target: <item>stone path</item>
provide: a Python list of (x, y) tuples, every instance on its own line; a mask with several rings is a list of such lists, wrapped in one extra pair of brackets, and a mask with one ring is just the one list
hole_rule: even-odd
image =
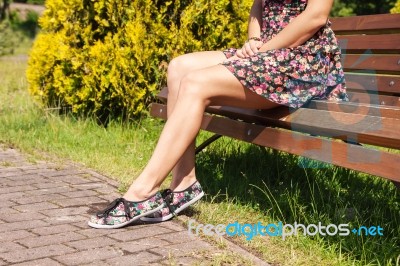
[(186, 228), (175, 220), (161, 223), (151, 224), (138, 223), (121, 229), (113, 230), (92, 229), (86, 225), (89, 216), (118, 196), (115, 182), (89, 169), (84, 169), (76, 165), (59, 165), (48, 162), (30, 162), (28, 157), (15, 150), (0, 145), (0, 265), (189, 265), (208, 265), (213, 263), (213, 255), (222, 253), (239, 255), (247, 259), (250, 265), (266, 265), (262, 261), (229, 241), (223, 250), (197, 237), (189, 235)]

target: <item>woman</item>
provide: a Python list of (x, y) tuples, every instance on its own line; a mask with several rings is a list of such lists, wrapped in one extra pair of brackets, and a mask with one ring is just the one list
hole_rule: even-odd
[[(164, 221), (200, 199), (204, 194), (196, 178), (195, 165), (194, 140), (199, 130), (205, 108), (210, 105), (222, 105), (246, 108), (269, 109), (282, 105), (297, 108), (316, 98), (324, 99), (347, 100), (342, 66), (340, 60), (340, 49), (327, 19), (334, 0), (254, 0), (250, 15), (248, 29), (248, 41), (239, 49), (229, 49), (225, 51), (212, 51), (187, 54), (176, 58), (171, 61), (168, 68), (168, 119), (150, 161), (122, 198), (117, 199), (104, 210), (91, 218), (89, 225), (96, 228), (119, 228), (139, 219), (150, 221)], [(173, 178), (169, 189), (159, 193), (159, 187), (172, 169)]]

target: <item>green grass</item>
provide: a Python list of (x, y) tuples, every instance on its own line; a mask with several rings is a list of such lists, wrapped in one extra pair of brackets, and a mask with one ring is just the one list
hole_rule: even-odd
[[(211, 145), (197, 157), (197, 174), (207, 194), (203, 201), (186, 214), (202, 223), (225, 224), (237, 221), (244, 223), (274, 223), (281, 221), (288, 223), (300, 222), (306, 224), (322, 222), (323, 224), (336, 223), (349, 223), (353, 226), (366, 225), (380, 225), (385, 229), (383, 237), (357, 237), (353, 235), (346, 237), (290, 237), (284, 241), (277, 237), (256, 237), (249, 242), (242, 237), (229, 238), (268, 261), (280, 265), (399, 265), (400, 256), (400, 202), (399, 193), (392, 183), (382, 179), (323, 164), (314, 164), (317, 168), (301, 168), (305, 161), (297, 157), (226, 138), (223, 138)], [(105, 128), (101, 127), (92, 119), (78, 119), (68, 115), (59, 115), (50, 110), (44, 110), (36, 106), (27, 92), (27, 83), (24, 76), (26, 61), (24, 56), (0, 57), (0, 142), (15, 146), (39, 159), (46, 158), (76, 161), (112, 177), (120, 182), (122, 191), (137, 176), (150, 156), (163, 124), (160, 120), (147, 118), (128, 124), (112, 122)], [(229, 255), (223, 254), (213, 260), (215, 265), (230, 263)], [(200, 139), (206, 138), (209, 134), (202, 133)]]

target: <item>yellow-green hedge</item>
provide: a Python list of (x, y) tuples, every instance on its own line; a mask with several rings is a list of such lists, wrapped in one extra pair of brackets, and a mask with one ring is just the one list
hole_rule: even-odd
[(399, 14), (400, 12), (400, 0), (397, 0), (396, 4), (395, 5), (390, 11), (390, 13), (395, 14)]
[(248, 14), (252, 1), (228, 0), (173, 0), (169, 1), (161, 0), (46, 0), (46, 10), (39, 22), (42, 29), (35, 42), (30, 56), (27, 74), (30, 85), (30, 92), (46, 107), (68, 107), (75, 113), (84, 115), (93, 114), (103, 120), (112, 117), (133, 117), (144, 111), (154, 95), (165, 83), (166, 65), (172, 58), (184, 53), (202, 50), (217, 50), (241, 45), (246, 37), (246, 29)]

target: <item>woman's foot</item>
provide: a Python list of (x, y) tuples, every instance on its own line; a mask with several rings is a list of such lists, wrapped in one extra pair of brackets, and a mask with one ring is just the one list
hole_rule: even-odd
[(165, 221), (170, 219), (186, 208), (198, 201), (204, 195), (204, 191), (203, 191), (199, 182), (195, 180), (195, 182), (184, 190), (178, 191), (172, 191), (169, 189), (162, 191), (162, 195), (164, 199), (165, 203), (165, 207), (158, 211), (146, 216), (141, 218), (142, 221), (157, 222)]
[(115, 200), (106, 208), (103, 211), (99, 212), (95, 215), (93, 215), (88, 223), (88, 225), (95, 228), (112, 229), (116, 228), (120, 228), (129, 224), (143, 217), (157, 212), (165, 207), (165, 202), (160, 192), (157, 192), (152, 196), (147, 199), (140, 201), (129, 201), (123, 198), (119, 198)]

